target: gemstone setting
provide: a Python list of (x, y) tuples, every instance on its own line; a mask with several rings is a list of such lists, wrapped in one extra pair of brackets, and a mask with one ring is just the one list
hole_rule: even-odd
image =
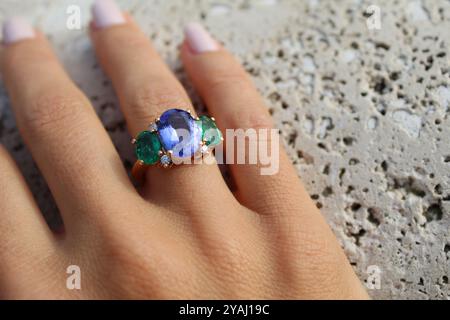
[(167, 154), (163, 154), (160, 159), (160, 162), (163, 167), (167, 167), (171, 165), (172, 163), (172, 161), (169, 155)]
[(158, 130), (158, 128), (156, 122), (152, 122), (148, 127), (148, 129), (150, 132), (154, 132)]
[[(138, 161), (133, 168), (158, 164), (165, 169), (175, 164), (185, 163), (185, 160), (191, 158), (200, 158), (209, 154), (218, 145), (224, 140), (221, 131), (218, 129), (214, 118), (203, 115), (203, 116), (193, 118), (189, 110), (174, 109), (170, 109), (165, 112), (148, 126), (147, 130), (141, 132), (132, 142), (135, 146), (135, 151)], [(136, 176), (139, 173), (132, 173)]]
[(148, 131), (142, 131), (136, 138), (135, 143), (136, 147), (135, 151), (137, 159), (148, 165), (156, 164), (159, 160), (159, 155), (161, 148), (161, 144), (156, 133)]
[(177, 109), (171, 109), (166, 111), (161, 115), (157, 124), (157, 133), (160, 139), (161, 144), (165, 151), (172, 151), (172, 157), (182, 159), (191, 157), (197, 152), (201, 145), (202, 137), (202, 129), (188, 111)]
[(202, 145), (200, 150), (202, 154), (208, 154), (210, 149), (209, 148), (206, 144), (204, 144)]

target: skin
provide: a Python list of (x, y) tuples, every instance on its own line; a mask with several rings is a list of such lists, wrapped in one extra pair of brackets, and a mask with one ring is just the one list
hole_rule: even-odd
[[(58, 236), (52, 233), (43, 219), (19, 170), (4, 148), (0, 147), (0, 297), (10, 299), (108, 299), (112, 298), (229, 299), (364, 299), (368, 297), (329, 227), (301, 184), (285, 152), (281, 149), (279, 173), (271, 176), (261, 176), (258, 165), (228, 165), (237, 188), (233, 194), (223, 179), (217, 165), (185, 165), (167, 170), (155, 167), (147, 170), (145, 183), (139, 192), (133, 186), (109, 137), (88, 100), (65, 73), (42, 34), (4, 47), (0, 56), (2, 73), (20, 132), (53, 193), (65, 224), (65, 234)], [(185, 91), (135, 23), (128, 16), (127, 23), (99, 30), (92, 28), (90, 34), (100, 64), (113, 83), (131, 136), (145, 129), (152, 120), (169, 108), (193, 108)], [(181, 58), (187, 73), (222, 130), (226, 128), (272, 128), (271, 117), (245, 71), (226, 49), (194, 55), (186, 41), (181, 47)], [(74, 264), (81, 267), (82, 290), (66, 289), (66, 267)]]

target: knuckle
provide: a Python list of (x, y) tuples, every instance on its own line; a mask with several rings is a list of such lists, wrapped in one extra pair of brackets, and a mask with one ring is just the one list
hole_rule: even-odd
[[(303, 283), (304, 286), (309, 288), (309, 294), (318, 293), (318, 290), (328, 290), (332, 292), (335, 285), (340, 282), (343, 264), (343, 259), (338, 246), (328, 233), (321, 228), (313, 227), (309, 223), (305, 223), (310, 226), (307, 230), (299, 225), (299, 220), (293, 217), (284, 219), (281, 226), (272, 220), (270, 227), (277, 235), (277, 241), (272, 243), (272, 250), (278, 252), (280, 261), (282, 260), (286, 271), (285, 276), (289, 283)], [(321, 289), (315, 284), (322, 284)]]
[[(176, 290), (182, 282), (189, 278), (184, 275), (185, 266), (183, 262), (180, 258), (180, 252), (175, 248), (154, 239), (151, 241), (143, 241), (142, 238), (136, 237), (128, 232), (115, 230), (113, 235), (110, 231), (107, 237), (108, 240), (102, 249), (103, 255), (102, 266), (105, 277), (114, 274), (114, 280), (110, 283), (119, 293), (130, 295), (134, 297), (159, 297), (170, 296), (170, 290)], [(131, 287), (123, 284), (128, 284), (131, 283), (136, 284)]]
[(172, 108), (179, 108), (186, 109), (192, 107), (185, 94), (181, 93), (180, 90), (174, 90), (169, 87), (157, 86), (151, 89), (146, 88), (138, 90), (128, 105), (129, 111), (136, 117), (142, 119), (147, 119), (151, 120), (157, 118), (162, 111)]
[(51, 94), (42, 96), (28, 106), (24, 113), (24, 124), (32, 135), (58, 130), (58, 128), (63, 128), (65, 129), (73, 123), (75, 119), (79, 118), (80, 112), (84, 109), (83, 100), (75, 95), (69, 95)]
[(2, 67), (5, 68), (5, 71), (17, 72), (17, 66), (22, 65), (26, 62), (35, 61), (39, 61), (40, 64), (45, 64), (54, 63), (55, 59), (55, 55), (53, 53), (48, 47), (44, 46), (36, 46), (35, 43), (29, 42), (21, 42), (16, 45), (9, 48), (9, 50), (2, 51)]
[(234, 90), (238, 90), (240, 91), (244, 88), (253, 88), (253, 85), (247, 74), (242, 70), (232, 70), (220, 69), (215, 72), (213, 76), (210, 80), (209, 87), (211, 91), (221, 90), (221, 91), (229, 89)]
[[(271, 225), (279, 235), (279, 245), (287, 248), (292, 255), (312, 258), (316, 257), (321, 258), (328, 256), (328, 254), (333, 252), (327, 230), (324, 230), (322, 226), (314, 225), (314, 221), (308, 221), (305, 216), (301, 222), (298, 216), (286, 216), (286, 214), (283, 218), (267, 217), (271, 222)], [(292, 243), (302, 244), (299, 246), (293, 246)]]
[(233, 279), (242, 275), (246, 273), (247, 268), (246, 266), (248, 257), (241, 242), (234, 238), (229, 237), (225, 237), (224, 239), (212, 241), (211, 246), (207, 252), (212, 255), (212, 259), (217, 267), (221, 270), (220, 274), (225, 278), (225, 280), (229, 278)]
[(234, 128), (242, 128), (265, 129), (273, 127), (272, 121), (259, 96), (256, 92), (252, 82), (248, 75), (242, 70), (223, 70), (221, 69), (214, 74), (209, 83), (208, 88), (212, 96), (222, 97), (225, 93), (229, 96), (236, 96), (233, 102), (233, 108), (228, 108), (223, 111), (228, 122), (228, 125)]
[(260, 110), (261, 108), (259, 101), (245, 101), (241, 102), (237, 102), (235, 106), (238, 111), (229, 117), (233, 120), (230, 121), (233, 128), (253, 129), (257, 130), (262, 129), (269, 129), (273, 127), (272, 121), (268, 115), (264, 113), (260, 112), (254, 112), (254, 110)]
[[(150, 44), (148, 38), (141, 33), (136, 30), (131, 30), (127, 27), (125, 28), (118, 28), (110, 32), (103, 35), (102, 39), (105, 43), (107, 47), (116, 47), (119, 42), (123, 48), (124, 47), (135, 52), (147, 52)], [(150, 52), (153, 54), (153, 50)]]
[(301, 207), (299, 211), (299, 205), (296, 201), (292, 201), (297, 195), (295, 190), (292, 190), (292, 177), (290, 172), (280, 170), (277, 174), (269, 177), (262, 182), (261, 185), (266, 192), (267, 196), (262, 199), (255, 199), (253, 209), (266, 219), (271, 221), (271, 225), (276, 225), (284, 222), (288, 228), (292, 226), (288, 224), (298, 224), (298, 220), (304, 215), (298, 211), (304, 212), (303, 207)]

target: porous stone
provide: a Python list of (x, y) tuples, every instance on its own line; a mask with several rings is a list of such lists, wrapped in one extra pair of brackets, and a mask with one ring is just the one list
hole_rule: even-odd
[[(131, 13), (170, 67), (187, 88), (200, 113), (204, 108), (181, 67), (178, 50), (183, 37), (181, 26), (192, 20), (200, 21), (241, 60), (264, 98), (277, 126), (280, 130), (288, 152), (311, 196), (326, 218), (342, 245), (352, 265), (364, 283), (370, 287), (374, 270), (380, 271), (381, 288), (368, 290), (373, 298), (449, 299), (450, 255), (450, 108), (449, 59), (450, 2), (429, 0), (365, 0), (321, 1), (317, 0), (155, 1), (128, 0), (119, 2), (124, 9)], [(110, 83), (97, 64), (87, 32), (90, 0), (60, 1), (35, 0), (31, 6), (27, 1), (0, 1), (0, 21), (11, 15), (23, 14), (48, 35), (69, 74), (90, 99), (124, 160), (125, 167), (130, 168), (135, 159), (126, 128)], [(17, 131), (4, 90), (0, 85), (0, 138), (18, 162), (48, 220), (53, 224), (59, 223), (54, 202)], [(82, 29), (67, 28), (67, 7), (75, 4), (81, 7)], [(377, 7), (381, 14), (380, 29), (369, 28), (375, 13)]]

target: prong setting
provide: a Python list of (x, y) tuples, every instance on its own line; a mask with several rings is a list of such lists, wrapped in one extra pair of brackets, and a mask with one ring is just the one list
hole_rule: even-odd
[(205, 144), (203, 144), (200, 149), (202, 155), (207, 155), (211, 152), (210, 151), (209, 147)]
[(151, 132), (155, 132), (159, 130), (158, 129), (156, 121), (149, 124), (151, 125), (148, 126), (148, 130)]
[[(224, 141), (222, 134), (215, 123), (215, 118), (204, 115), (200, 116), (195, 115), (191, 109), (169, 109), (160, 116), (150, 123), (146, 131), (143, 131), (130, 142), (135, 145), (137, 158), (136, 165), (156, 165), (163, 168), (168, 168), (174, 165), (179, 165), (178, 159), (184, 159), (188, 157), (195, 159), (203, 157), (212, 154), (215, 147), (222, 141)], [(175, 143), (171, 141), (172, 137), (170, 130), (177, 130), (179, 126), (175, 119), (180, 119), (189, 125), (190, 133), (194, 136), (188, 140), (190, 151), (178, 151)]]
[(165, 153), (163, 153), (160, 158), (160, 164), (163, 168), (167, 168), (171, 166), (173, 164), (171, 156), (171, 153), (167, 152)]

